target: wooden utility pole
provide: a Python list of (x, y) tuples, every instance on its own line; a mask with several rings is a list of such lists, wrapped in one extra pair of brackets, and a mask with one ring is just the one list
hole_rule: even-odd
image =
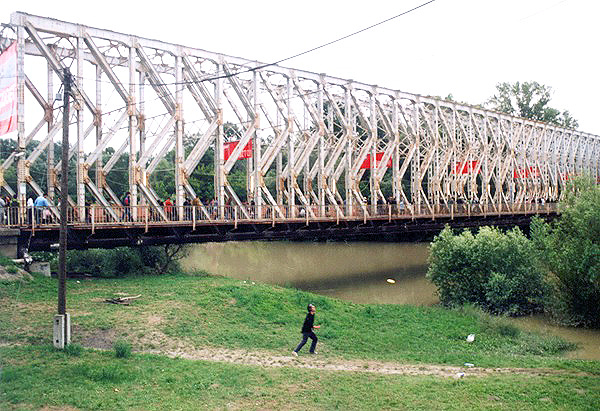
[(70, 343), (70, 318), (66, 311), (66, 259), (67, 237), (67, 218), (68, 196), (68, 168), (69, 136), (69, 100), (71, 92), (72, 78), (69, 69), (65, 68), (63, 74), (63, 85), (64, 89), (63, 104), (63, 131), (62, 146), (61, 169), (60, 222), (59, 243), (59, 262), (58, 285), (58, 315), (55, 316), (54, 325), (54, 346), (62, 349)]
[(61, 188), (60, 211), (59, 253), (59, 274), (58, 297), (58, 314), (66, 314), (66, 257), (67, 235), (67, 218), (68, 196), (68, 163), (69, 141), (69, 101), (71, 90), (71, 75), (68, 68), (65, 67), (63, 77), (64, 94), (63, 101), (63, 127), (62, 146), (61, 169)]

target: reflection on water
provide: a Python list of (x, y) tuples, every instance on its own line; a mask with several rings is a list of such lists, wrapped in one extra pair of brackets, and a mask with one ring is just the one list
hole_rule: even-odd
[[(349, 244), (339, 243), (232, 242), (202, 244), (193, 246), (191, 253), (182, 263), (184, 269), (190, 270), (197, 269), (228, 277), (289, 286), (357, 303), (381, 303), (431, 305), (439, 301), (435, 293), (435, 287), (425, 278), (429, 248), (428, 244), (410, 243), (353, 243)], [(550, 325), (541, 317), (529, 317), (514, 320), (516, 325), (526, 330), (545, 332), (562, 337), (578, 344), (580, 348), (568, 355), (574, 358), (600, 360), (600, 330), (584, 330)]]
[[(290, 286), (358, 303), (387, 303), (428, 305), (436, 303), (435, 288), (425, 277), (427, 266), (428, 244), (354, 243), (350, 244), (338, 243), (299, 243), (231, 242), (203, 244), (195, 246), (189, 256), (182, 262), (185, 269), (201, 269), (216, 274), (235, 278)], [(387, 282), (388, 278), (395, 279), (394, 285)]]
[[(360, 283), (360, 287), (356, 287), (356, 283), (349, 283), (345, 281), (318, 283), (299, 288), (320, 294), (358, 303), (383, 303), (425, 305), (432, 305), (439, 301), (435, 293), (435, 287), (420, 273), (403, 273), (394, 275), (388, 272), (374, 273), (363, 279)], [(393, 278), (393, 283), (386, 281)], [(422, 271), (427, 271), (425, 266)]]

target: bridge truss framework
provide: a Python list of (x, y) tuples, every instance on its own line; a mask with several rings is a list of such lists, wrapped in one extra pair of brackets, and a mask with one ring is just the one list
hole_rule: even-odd
[[(215, 199), (219, 205), (232, 204), (247, 219), (262, 214), (261, 207), (269, 208), (277, 218), (286, 218), (297, 205), (312, 217), (334, 216), (375, 215), (378, 205), (391, 203), (418, 214), (435, 213), (436, 206), (462, 203), (484, 204), (492, 212), (538, 200), (556, 202), (570, 177), (585, 174), (600, 179), (600, 140), (598, 136), (453, 102), (288, 68), (17, 12), (0, 30), (0, 50), (17, 41), (18, 79), (18, 147), (0, 166), (0, 184), (11, 195), (16, 192), (24, 205), (28, 188), (41, 195), (41, 183), (30, 174), (31, 166), (47, 151), (46, 185), (52, 199), (59, 190), (60, 162), (55, 162), (53, 148), (56, 135), (62, 133), (61, 104), (54, 101), (61, 84), (64, 68), (71, 68), (75, 78), (69, 158), (75, 156), (77, 187), (70, 205), (83, 209), (88, 194), (116, 221), (120, 218), (113, 205), (122, 203), (110, 184), (110, 173), (123, 153), (129, 154), (128, 174), (133, 214), (141, 204), (153, 207), (162, 218), (168, 219), (150, 180), (168, 153), (175, 151), (175, 202), (182, 220), (184, 199), (197, 196), (190, 182), (201, 160), (212, 151)], [(231, 171), (239, 161), (246, 161), (246, 204), (230, 183)], [(238, 142), (225, 153), (228, 142), (228, 124), (234, 124)], [(3, 177), (16, 167), (17, 187), (10, 186)], [(215, 218), (206, 203), (198, 209), (207, 219)], [(184, 149), (184, 138), (192, 138), (192, 150)], [(220, 207), (216, 219), (225, 219), (225, 207)], [(114, 147), (114, 153), (106, 160), (106, 147)], [(26, 150), (35, 138), (40, 143), (32, 150)], [(81, 223), (86, 213), (79, 213)]]

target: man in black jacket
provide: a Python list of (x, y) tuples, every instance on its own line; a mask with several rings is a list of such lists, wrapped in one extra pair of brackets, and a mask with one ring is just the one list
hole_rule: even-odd
[(308, 312), (305, 318), (301, 331), (303, 336), (302, 340), (296, 348), (292, 353), (293, 356), (297, 356), (299, 351), (306, 343), (309, 337), (312, 341), (309, 352), (312, 354), (318, 354), (315, 350), (318, 341), (317, 337), (313, 331), (313, 329), (319, 329), (321, 326), (314, 326), (314, 319), (316, 308), (314, 304), (309, 304), (307, 307)]

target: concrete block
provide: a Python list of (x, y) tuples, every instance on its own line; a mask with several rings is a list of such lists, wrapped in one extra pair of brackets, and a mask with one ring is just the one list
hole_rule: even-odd
[(63, 349), (70, 343), (71, 339), (71, 333), (70, 316), (67, 312), (67, 314), (63, 315), (58, 314), (54, 316), (53, 329), (53, 343), (55, 348)]
[(46, 277), (51, 277), (50, 264), (51, 263), (45, 262), (34, 262), (30, 264), (30, 269), (29, 269), (31, 273), (39, 273)]

